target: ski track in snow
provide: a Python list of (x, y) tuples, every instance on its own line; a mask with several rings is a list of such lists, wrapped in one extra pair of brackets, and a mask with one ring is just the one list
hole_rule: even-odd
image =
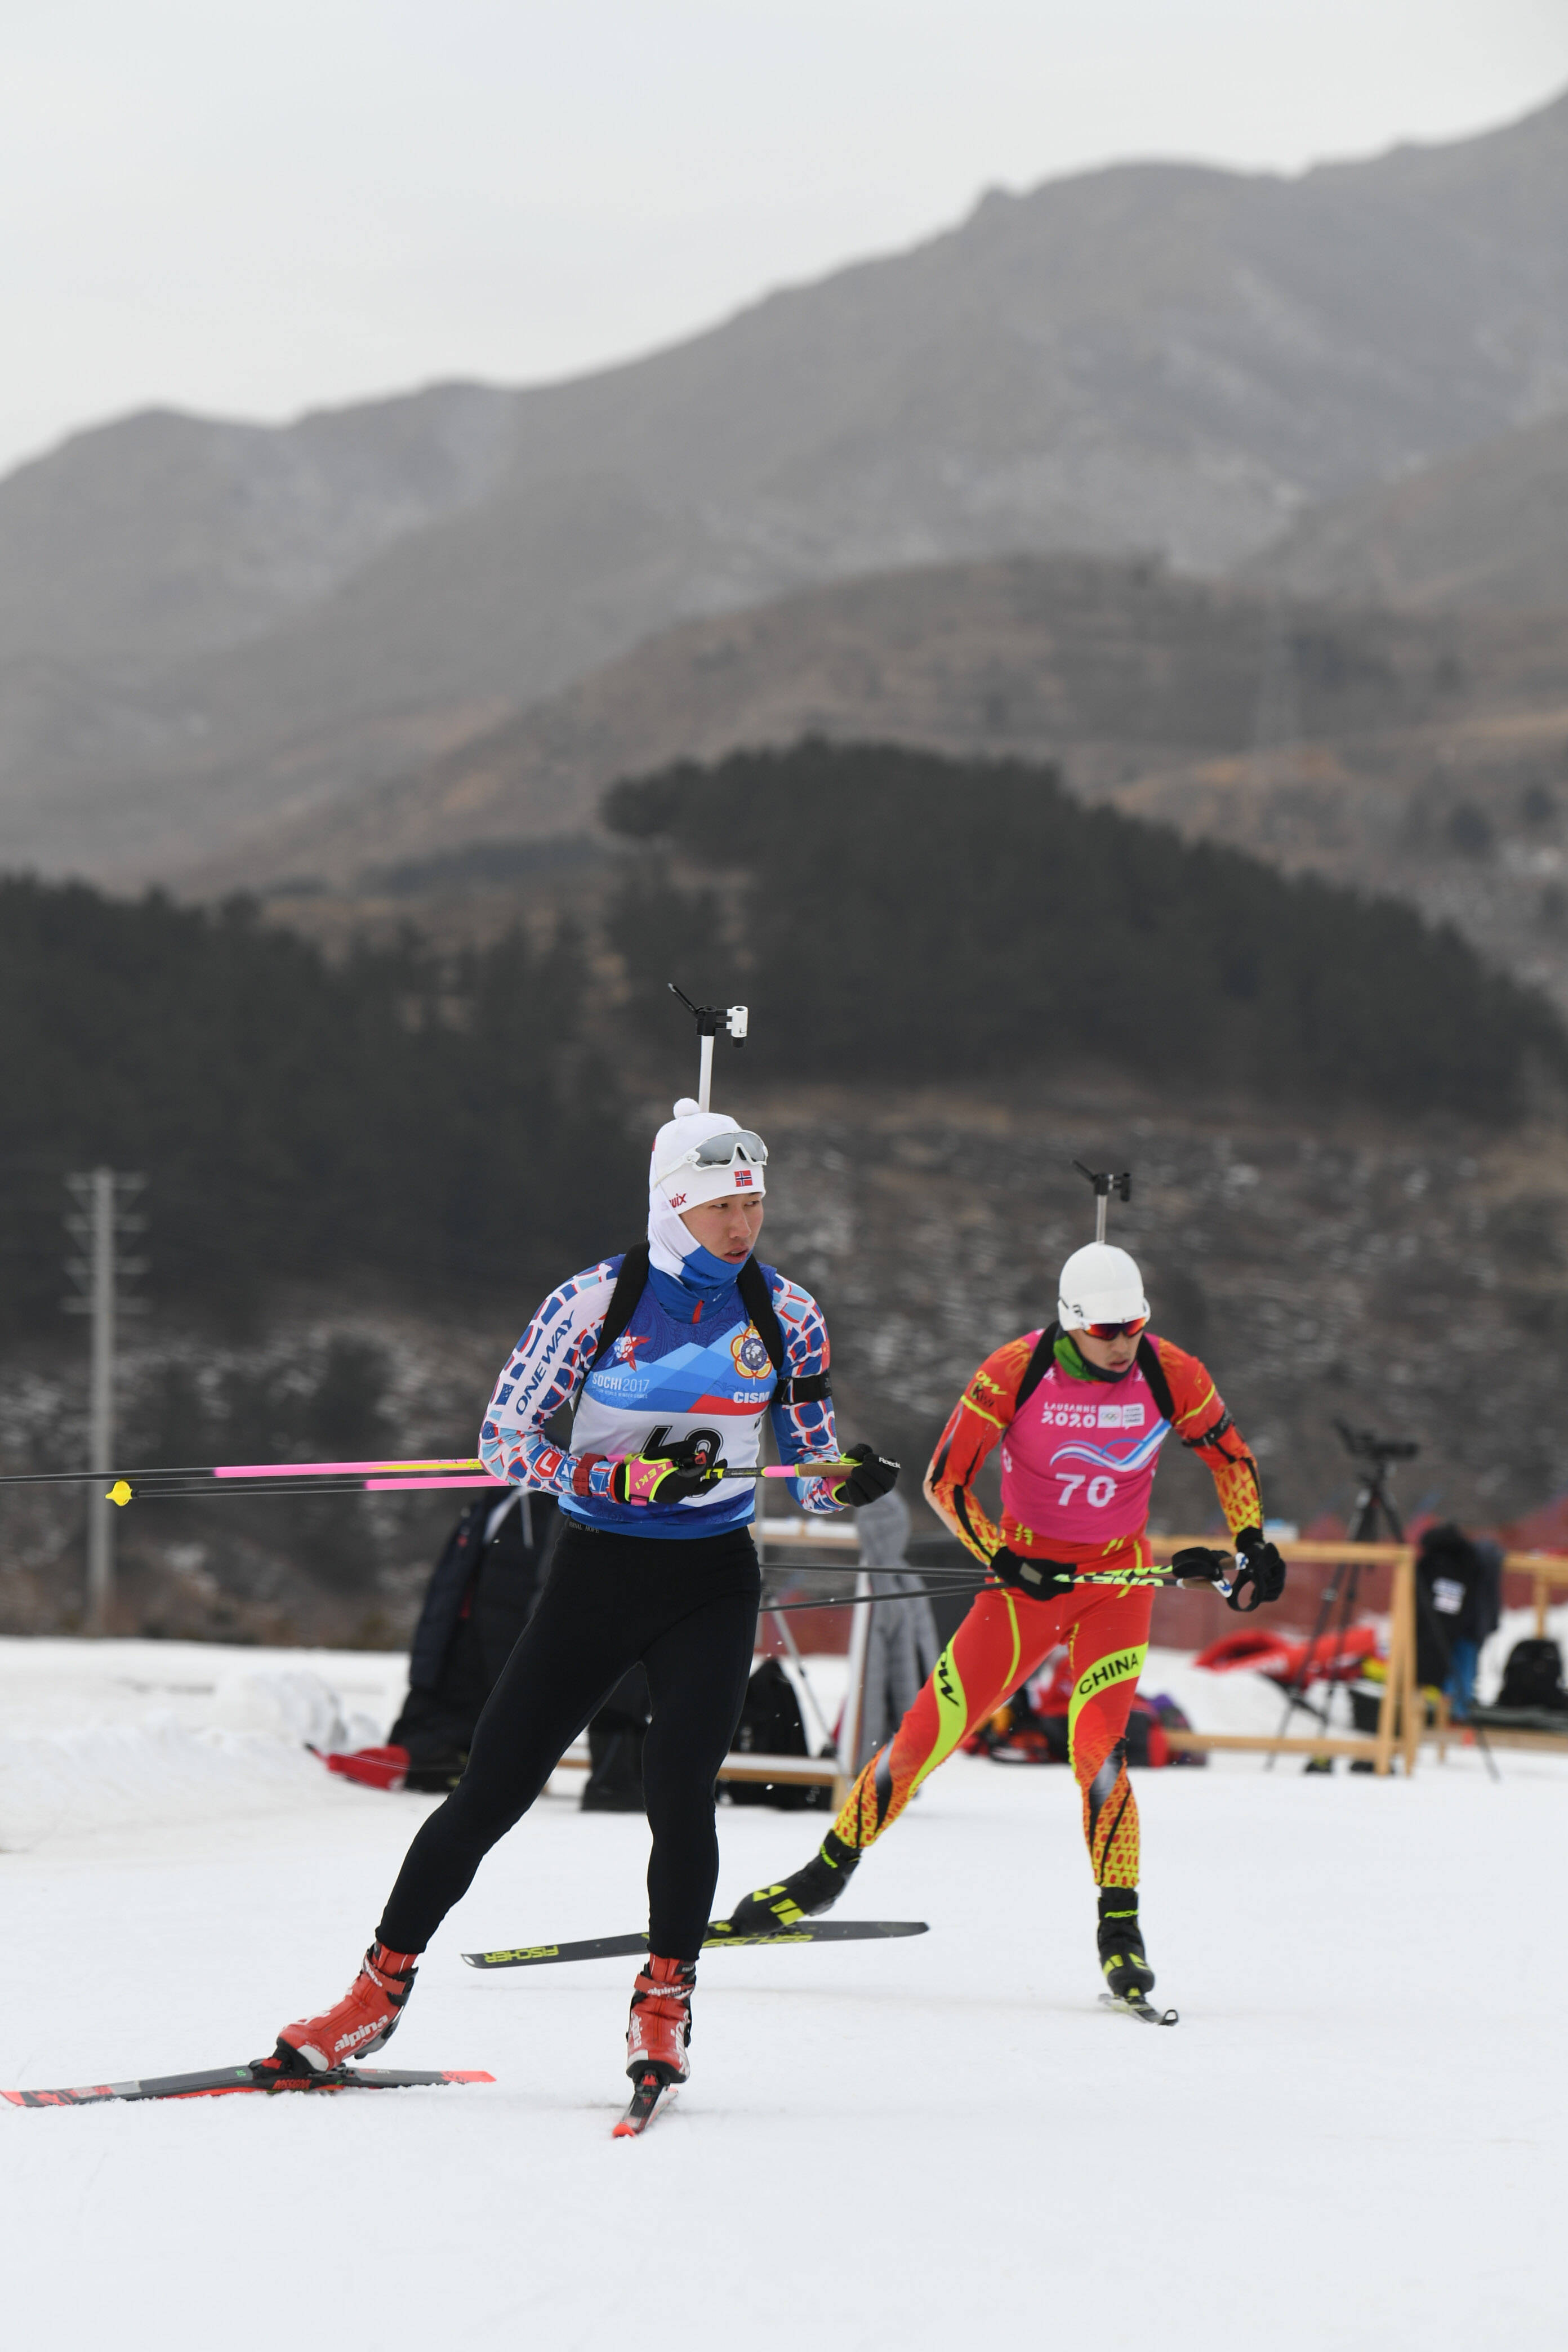
[[(1560, 2245), (1567, 2031), (1547, 1964), (1563, 1940), (1560, 1855), (1568, 1764), (1508, 1751), (1497, 1788), (1471, 1750), (1389, 1783), (1235, 1759), (1201, 1770), (1140, 1773), (1150, 1949), (1181, 2028), (1158, 2033), (1098, 2009), (1093, 1900), (1068, 1775), (953, 1759), (859, 1872), (842, 1915), (924, 1916), (932, 1933), (902, 1943), (710, 1955), (699, 1979), (692, 2084), (643, 2140), (617, 2143), (627, 1963), (481, 1975), (460, 1965), (462, 1948), (634, 1927), (641, 1918), (646, 1825), (550, 1796), (493, 1854), (437, 1940), (386, 2063), (488, 2067), (496, 2085), (307, 2101), (222, 2100), (45, 2113), (0, 2109), (9, 2340), (77, 2347), (405, 2347), (803, 2343), (854, 2352), (1013, 2340), (1153, 2343), (1178, 2352), (1537, 2352), (1568, 2338)], [(402, 1691), (401, 1660), (132, 1643), (3, 1643), (0, 1669), (0, 1883), (5, 1892), (0, 2081), (49, 2086), (243, 2061), (348, 1981), (411, 1832), (435, 1803), (333, 1782), (299, 1746), (333, 1706), (384, 1729)], [(723, 1808), (721, 1905), (805, 1858), (823, 1817)], [(1203, 1676), (1211, 1724), (1279, 1707), (1276, 1694)], [(1144, 1678), (1192, 1706), (1193, 1669), (1164, 1653)]]

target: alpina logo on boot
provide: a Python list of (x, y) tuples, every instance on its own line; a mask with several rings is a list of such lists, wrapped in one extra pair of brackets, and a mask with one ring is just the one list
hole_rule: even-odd
[(384, 2016), (377, 2021), (359, 2026), (342, 2036), (333, 2044), (334, 2051), (351, 2050), (367, 2039), (376, 2034), (389, 2021)]

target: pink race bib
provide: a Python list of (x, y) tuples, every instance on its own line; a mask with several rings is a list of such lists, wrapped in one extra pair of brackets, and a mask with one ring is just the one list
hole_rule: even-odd
[(1116, 1383), (1073, 1380), (1055, 1361), (1007, 1430), (1001, 1450), (1003, 1511), (1017, 1523), (1033, 1529), (1046, 1553), (1054, 1539), (1075, 1546), (1099, 1546), (1140, 1533), (1146, 1525), (1158, 1453), (1170, 1430), (1137, 1363)]

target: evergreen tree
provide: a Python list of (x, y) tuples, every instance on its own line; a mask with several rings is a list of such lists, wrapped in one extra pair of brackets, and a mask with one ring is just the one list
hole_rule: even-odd
[(154, 1296), (238, 1315), (253, 1310), (270, 1281), (378, 1273), (411, 1292), (467, 1301), (485, 1293), (524, 1294), (640, 1226), (641, 1180), (615, 1084), (582, 1034), (582, 950), (570, 931), (539, 953), (516, 931), (484, 950), (443, 957), (410, 932), (390, 948), (360, 948), (339, 968), (294, 934), (264, 927), (244, 900), (205, 914), (153, 894), (132, 905), (84, 887), (0, 880), (0, 1171), (13, 1202), (50, 1203), (47, 1246), (15, 1246), (0, 1256), (0, 1313), (51, 1322), (58, 1309), (58, 1173), (102, 1162), (148, 1174)]
[(1240, 852), (1071, 799), (1050, 769), (937, 757), (895, 746), (805, 741), (788, 751), (737, 754), (706, 770), (688, 764), (612, 789), (605, 806), (610, 826), (666, 854), (643, 860), (614, 907), (613, 935), (650, 1008), (663, 979), (679, 976), (689, 992), (733, 993), (742, 971), (774, 1066), (813, 1076), (872, 1067), (912, 1083), (966, 1070), (1005, 1076), (1098, 1058), (1163, 1089), (1194, 1085), (1318, 1105), (1359, 1101), (1405, 1114), (1440, 1109), (1489, 1120), (1516, 1117), (1527, 1099), (1531, 1067), (1568, 1072), (1568, 1039), (1543, 998), (1487, 968), (1451, 928), (1432, 928), (1408, 905), (1281, 873)]

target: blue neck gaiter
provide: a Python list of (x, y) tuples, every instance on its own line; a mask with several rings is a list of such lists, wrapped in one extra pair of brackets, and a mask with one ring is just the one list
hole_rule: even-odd
[(650, 1265), (649, 1280), (659, 1304), (677, 1320), (689, 1321), (699, 1303), (704, 1318), (733, 1297), (741, 1266), (721, 1260), (699, 1244), (683, 1258), (679, 1276), (671, 1276), (657, 1265)]

